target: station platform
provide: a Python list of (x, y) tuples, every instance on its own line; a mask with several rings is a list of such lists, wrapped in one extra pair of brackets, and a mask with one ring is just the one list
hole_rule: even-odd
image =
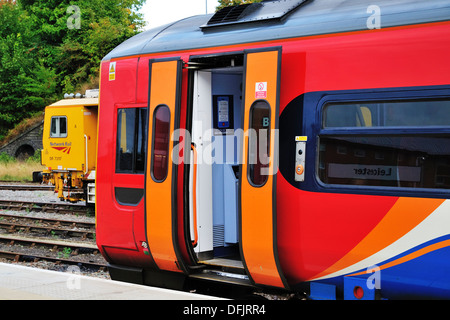
[(4, 263), (0, 263), (0, 300), (220, 300), (216, 297), (208, 296), (197, 294), (144, 286), (80, 275), (75, 273), (60, 272)]

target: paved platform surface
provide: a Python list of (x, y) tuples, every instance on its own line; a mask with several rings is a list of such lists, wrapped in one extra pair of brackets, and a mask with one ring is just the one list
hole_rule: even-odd
[(46, 270), (10, 264), (0, 263), (0, 300), (216, 300), (219, 298), (196, 294), (144, 286), (80, 275), (76, 273), (50, 271)]

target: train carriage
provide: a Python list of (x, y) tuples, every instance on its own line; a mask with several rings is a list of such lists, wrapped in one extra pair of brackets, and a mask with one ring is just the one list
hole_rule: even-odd
[(108, 261), (112, 278), (179, 289), (198, 280), (240, 285), (244, 287), (306, 292), (311, 298), (386, 299), (422, 297), (449, 298), (450, 240), (450, 64), (447, 57), (450, 47), (450, 5), (448, 1), (384, 0), (375, 1), (280, 0), (226, 8), (213, 15), (196, 16), (141, 33), (120, 45), (102, 60), (101, 71), (97, 166), (97, 244)]
[(43, 183), (53, 185), (61, 200), (73, 202), (84, 200), (87, 205), (95, 205), (95, 179), (96, 163), (97, 129), (98, 89), (96, 90), (88, 90), (83, 98), (67, 98), (53, 103), (45, 108), (44, 124), (41, 155), (41, 162), (46, 168), (43, 172)]

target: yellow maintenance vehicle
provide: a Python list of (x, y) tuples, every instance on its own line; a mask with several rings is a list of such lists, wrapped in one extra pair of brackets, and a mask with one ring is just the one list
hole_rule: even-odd
[(43, 148), (41, 152), (41, 162), (47, 169), (43, 171), (43, 182), (53, 186), (61, 200), (73, 202), (86, 201), (86, 205), (95, 203), (95, 182), (96, 160), (97, 134), (98, 90), (87, 90), (85, 97), (75, 98), (71, 95), (64, 99), (50, 105), (45, 108), (43, 136)]

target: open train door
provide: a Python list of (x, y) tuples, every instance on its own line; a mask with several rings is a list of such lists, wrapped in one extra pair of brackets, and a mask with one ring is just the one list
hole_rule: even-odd
[(182, 272), (183, 264), (176, 247), (177, 228), (176, 224), (177, 204), (176, 186), (177, 180), (177, 166), (172, 159), (174, 144), (171, 138), (178, 122), (180, 103), (182, 60), (176, 59), (150, 60), (149, 71), (150, 75), (148, 117), (148, 154), (146, 168), (145, 214), (147, 239), (150, 253), (157, 266), (161, 270)]
[(281, 54), (281, 47), (245, 51), (244, 67), (244, 85), (245, 91), (243, 128), (245, 133), (243, 149), (241, 189), (241, 247), (244, 263), (253, 281), (257, 284), (278, 287), (287, 287), (278, 260), (277, 248), (276, 211), (276, 181), (278, 149), (277, 131), (278, 127)]

